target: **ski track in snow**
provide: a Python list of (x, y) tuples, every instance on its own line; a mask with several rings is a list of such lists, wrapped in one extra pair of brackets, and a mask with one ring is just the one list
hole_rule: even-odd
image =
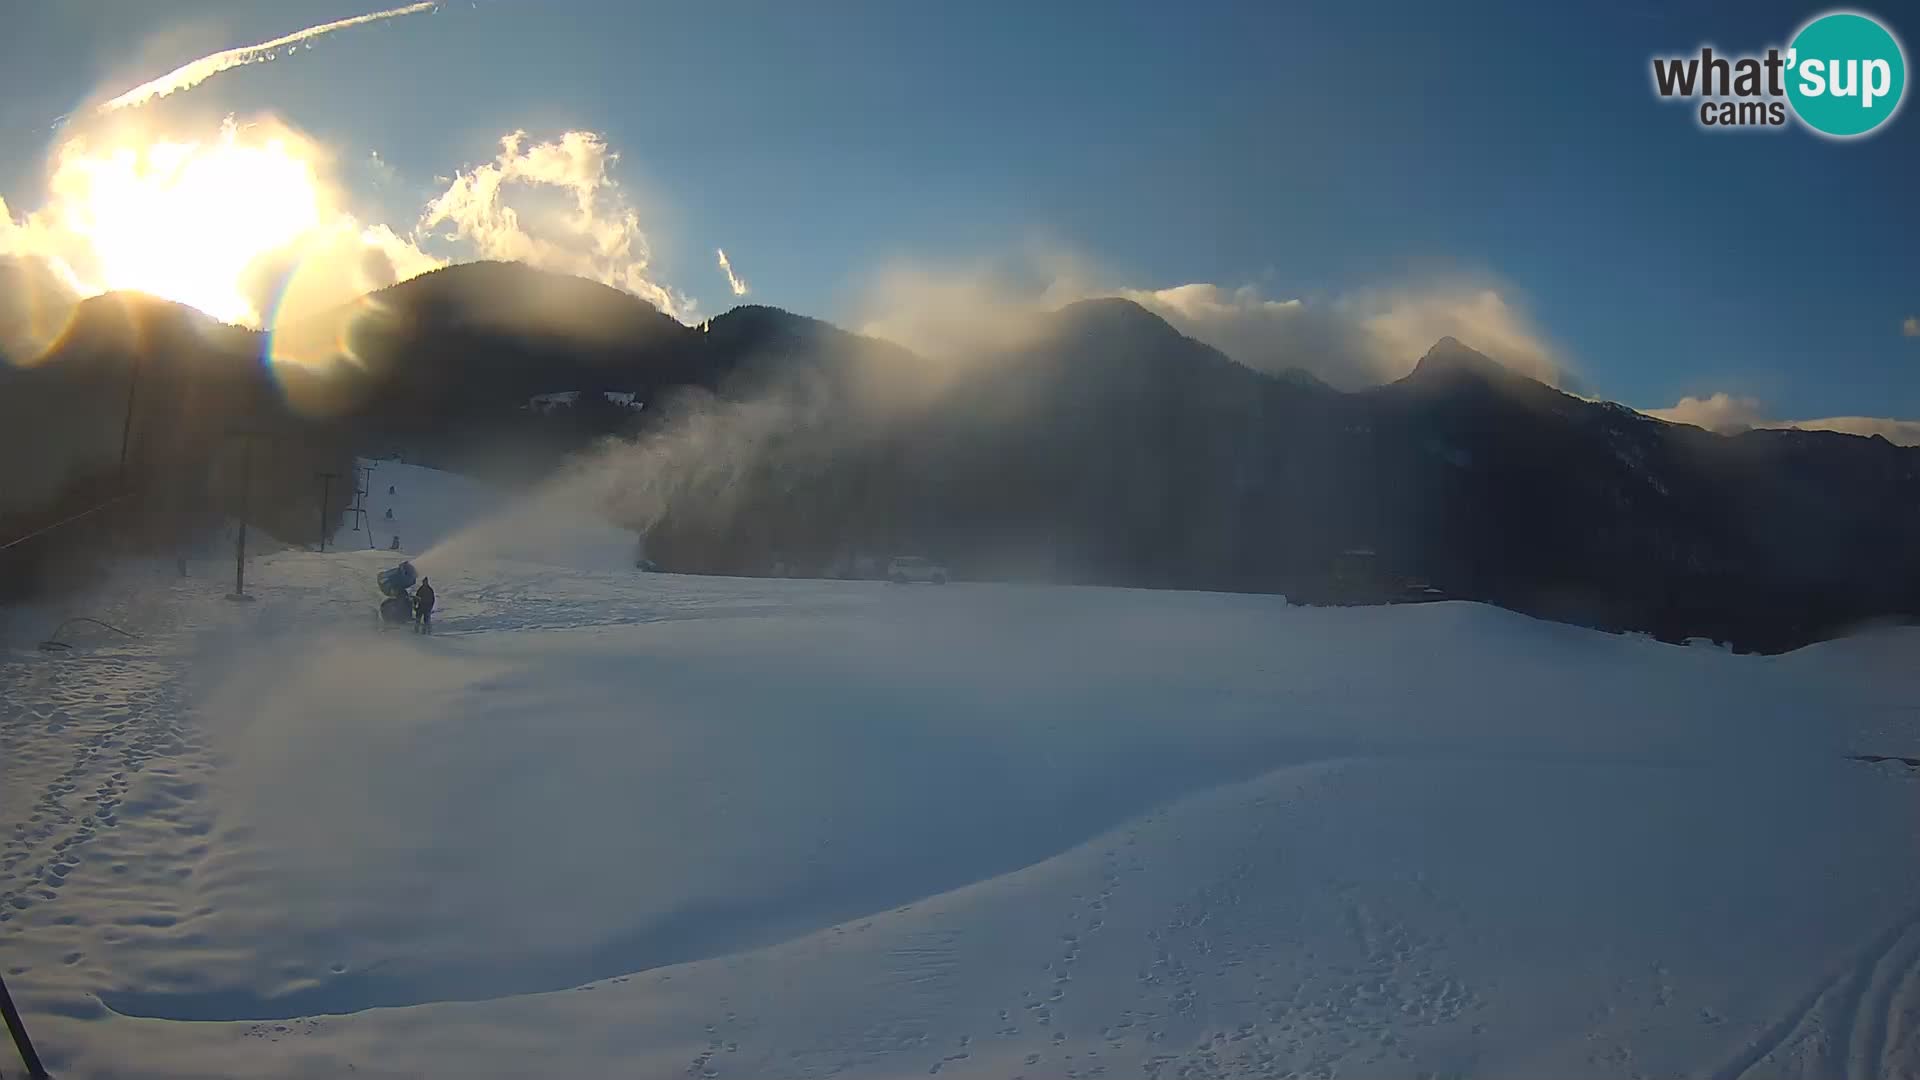
[[(782, 1077), (1338, 1077), (1581, 1075), (1715, 1078), (1920, 1076), (1920, 873), (1912, 775), (1843, 761), (1844, 752), (1915, 753), (1913, 635), (1835, 643), (1780, 658), (1740, 658), (1547, 626), (1467, 604), (1421, 610), (1300, 611), (1268, 598), (953, 586), (919, 591), (863, 583), (676, 578), (633, 574), (618, 537), (593, 536), (562, 566), (490, 552), (473, 485), (432, 491), (433, 515), (414, 515), (407, 491), (439, 482), (427, 471), (387, 465), (375, 476), (374, 516), (414, 539), (443, 599), (434, 642), (371, 631), (371, 577), (391, 553), (349, 550), (256, 557), (257, 606), (221, 601), (223, 562), (204, 559), (181, 581), (149, 568), (102, 590), (97, 613), (139, 630), (137, 642), (76, 631), (72, 656), (30, 649), (0, 660), (0, 958), (50, 1063), (63, 1075), (677, 1075)], [(522, 787), (514, 756), (448, 752), (511, 732), (523, 698), (556, 703), (529, 736), (567, 770), (558, 788)], [(568, 726), (571, 711), (593, 709), (601, 681), (631, 670), (632, 721), (651, 723), (659, 764), (613, 742), (626, 726)], [(561, 818), (517, 848), (511, 835), (470, 851), (437, 843), (464, 819), (434, 817), (461, 800), (503, 800), (473, 827), (496, 831), (549, 804)], [(777, 718), (801, 704), (821, 739), (874, 742), (872, 765), (845, 765), (755, 716), (763, 679)], [(260, 723), (316, 723), (326, 714), (279, 708), (273, 693), (342, 695), (337, 737), (250, 729), (233, 696), (257, 695)], [(406, 657), (399, 684), (455, 718), (362, 719), (391, 676), (362, 670), (369, 655)], [(262, 687), (221, 674), (214, 658), (283, 656)], [(688, 820), (642, 815), (640, 828), (592, 820), (657, 805), (631, 801), (623, 781)], [(1461, 642), (1483, 643), (1500, 679), (1457, 671)], [(904, 703), (929, 719), (900, 733), (866, 719)], [(786, 803), (760, 795), (785, 771), (813, 780)], [(1608, 718), (1604, 727), (1561, 731), (1556, 706)], [(928, 800), (981, 790), (952, 820)], [(686, 877), (680, 895), (623, 863)], [(1279, 633), (1277, 663), (1244, 642)], [(427, 811), (382, 835), (379, 814)], [(517, 877), (540, 878), (516, 896), (492, 892)], [(981, 645), (979, 626), (1002, 627), (1006, 640)], [(528, 859), (490, 877), (487, 860)]]
[(1848, 1080), (1920, 1076), (1920, 974), (1920, 910), (1915, 911), (1865, 948), (1857, 960), (1830, 981), (1817, 988), (1716, 1075), (1714, 1080), (1741, 1080), (1753, 1076), (1833, 1077)]

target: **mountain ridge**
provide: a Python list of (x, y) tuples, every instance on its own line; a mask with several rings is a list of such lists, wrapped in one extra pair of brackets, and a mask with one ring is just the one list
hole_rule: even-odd
[[(910, 354), (912, 350), (889, 340), (848, 330), (824, 319), (761, 303), (740, 304), (693, 324), (680, 323), (639, 296), (595, 280), (505, 260), (475, 260), (445, 266), (372, 291), (327, 311), (295, 322), (332, 331), (359, 319), (397, 311), (413, 316), (461, 313), (472, 317), (451, 321), (524, 333), (531, 327), (589, 341), (616, 338), (619, 326), (645, 325), (644, 337), (660, 337), (681, 345), (709, 327), (752, 319), (762, 321), (761, 335), (784, 335), (795, 345), (824, 331)], [(1443, 335), (1418, 359), (1409, 373), (1387, 383), (1351, 389), (1333, 387), (1303, 368), (1260, 369), (1245, 364), (1213, 346), (1182, 333), (1160, 315), (1127, 297), (1109, 296), (1072, 301), (1044, 314), (1054, 320), (1078, 320), (1088, 313), (1113, 313), (1166, 339), (1183, 341), (1258, 375), (1340, 395), (1365, 395), (1396, 384), (1463, 375), (1552, 386), (1500, 363), (1452, 335)], [(226, 323), (188, 305), (136, 290), (115, 290), (87, 297), (68, 294), (76, 314), (65, 322), (67, 330), (98, 330), (90, 315), (106, 310), (163, 310), (182, 323), (203, 323), (204, 330), (265, 336), (284, 332)], [(0, 255), (0, 296), (15, 296), (19, 289), (8, 280), (32, 260)], [(549, 293), (555, 289), (600, 300), (584, 313), (578, 303), (553, 305)], [(1616, 400), (1572, 396), (1588, 402), (1612, 405), (1663, 423), (1699, 427), (1657, 416)], [(585, 314), (625, 313), (622, 319), (563, 322), (554, 313)], [(0, 307), (0, 359), (5, 353), (7, 309)], [(1809, 428), (1750, 428), (1749, 430), (1810, 433)], [(1885, 438), (1846, 432), (1824, 432), (1849, 438)], [(1749, 432), (1724, 433), (1702, 430), (1730, 439)], [(55, 277), (46, 274), (44, 280), (64, 290)], [(764, 324), (783, 322), (789, 325), (775, 330)], [(495, 301), (504, 296), (515, 301), (504, 306)], [(811, 333), (794, 333), (792, 326), (806, 327)], [(545, 287), (529, 290), (528, 281)], [(476, 278), (487, 286), (476, 290)]]
[[(1920, 451), (1848, 434), (1783, 431), (1728, 437), (1570, 395), (1508, 369), (1451, 337), (1437, 342), (1402, 380), (1356, 392), (1242, 365), (1124, 298), (1085, 300), (1047, 314), (1018, 346), (970, 364), (935, 363), (897, 345), (765, 305), (745, 304), (690, 327), (611, 287), (507, 264), (473, 264), (412, 278), (344, 307), (325, 333), (351, 358), (327, 377), (305, 366), (261, 364), (289, 335), (231, 328), (165, 302), (110, 296), (81, 303), (44, 364), (0, 369), (0, 386), (19, 412), (38, 400), (84, 404), (91, 475), (116, 457), (126, 388), (135, 370), (168, 374), (133, 406), (135, 464), (190, 488), (218, 449), (208, 433), (242, 422), (266, 424), (348, 453), (404, 452), (410, 460), (531, 482), (602, 439), (618, 439), (649, 509), (626, 512), (655, 560), (671, 570), (759, 574), (774, 566), (844, 574), (859, 558), (918, 550), (944, 558), (960, 576), (1269, 592), (1340, 603), (1399, 599), (1411, 583), (1564, 621), (1777, 649), (1815, 639), (1860, 618), (1920, 613)], [(528, 410), (532, 396), (581, 390), (575, 408)], [(712, 455), (649, 457), (694, 439)], [(16, 435), (9, 460), (46, 458)], [(657, 460), (681, 471), (664, 484), (646, 472)], [(632, 393), (636, 409), (605, 404), (605, 392)], [(1375, 552), (1364, 568), (1342, 553)]]

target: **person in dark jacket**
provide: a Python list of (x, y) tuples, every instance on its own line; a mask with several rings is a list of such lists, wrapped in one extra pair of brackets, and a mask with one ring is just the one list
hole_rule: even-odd
[(436, 595), (430, 584), (430, 579), (423, 577), (420, 586), (414, 593), (413, 600), (417, 632), (423, 634), (431, 634), (431, 616), (435, 603)]

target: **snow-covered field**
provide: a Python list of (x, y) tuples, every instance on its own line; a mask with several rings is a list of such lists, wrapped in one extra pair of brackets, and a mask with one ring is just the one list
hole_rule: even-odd
[(250, 605), (230, 604), (220, 561), (128, 572), (75, 610), (139, 632), (138, 641), (75, 627), (71, 655), (14, 649), (0, 665), (0, 962), (49, 1065), (71, 1076), (1322, 1077), (1882, 1076), (1920, 1072), (1920, 791), (1904, 766), (1848, 761), (1848, 753), (1920, 754), (1920, 633), (1886, 630), (1769, 659), (1597, 634), (1471, 604), (1310, 610), (1270, 597), (1019, 587), (687, 578), (634, 572), (630, 538), (537, 504), (495, 519), (479, 486), (389, 462), (374, 474), (375, 544), (396, 533), (442, 597), (433, 638), (374, 629), (372, 576), (394, 557), (348, 531), (339, 553), (280, 552), (253, 560)]

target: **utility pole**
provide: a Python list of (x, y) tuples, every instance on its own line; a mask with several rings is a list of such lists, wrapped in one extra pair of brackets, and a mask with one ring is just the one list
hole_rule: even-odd
[(320, 505), (319, 550), (324, 553), (326, 546), (328, 518), (328, 500), (331, 482), (338, 476), (334, 472), (321, 472), (316, 474), (322, 480), (322, 489)]
[(236, 574), (234, 592), (228, 596), (228, 600), (244, 602), (253, 600), (244, 591), (245, 544), (247, 533), (247, 515), (249, 507), (249, 499), (252, 441), (250, 437), (243, 436), (243, 458), (240, 512), (238, 516), (236, 536)]
[(119, 483), (122, 491), (127, 490), (127, 469), (129, 450), (131, 425), (133, 420), (137, 387), (141, 371), (139, 354), (136, 350), (131, 357), (129, 384), (123, 423), (123, 434), (119, 465)]
[(377, 465), (370, 463), (364, 467), (364, 481), (357, 500), (356, 505), (360, 523), (365, 527), (368, 543), (368, 549), (372, 550), (376, 546), (373, 538), (371, 520), (367, 515), (365, 504), (365, 498), (370, 492), (373, 485), (372, 477)]
[[(343, 510), (343, 524), (351, 522), (350, 531), (359, 531), (364, 527), (371, 529), (366, 517), (365, 498), (369, 492), (371, 467), (355, 463), (353, 474), (352, 502)], [(370, 534), (369, 546), (373, 545)]]
[(226, 599), (238, 602), (250, 602), (255, 599), (245, 592), (244, 570), (245, 566), (245, 546), (248, 529), (247, 516), (250, 505), (250, 491), (251, 463), (254, 439), (272, 437), (262, 432), (244, 431), (230, 431), (229, 435), (243, 440), (242, 474), (240, 510), (236, 535), (236, 573), (234, 590)]

